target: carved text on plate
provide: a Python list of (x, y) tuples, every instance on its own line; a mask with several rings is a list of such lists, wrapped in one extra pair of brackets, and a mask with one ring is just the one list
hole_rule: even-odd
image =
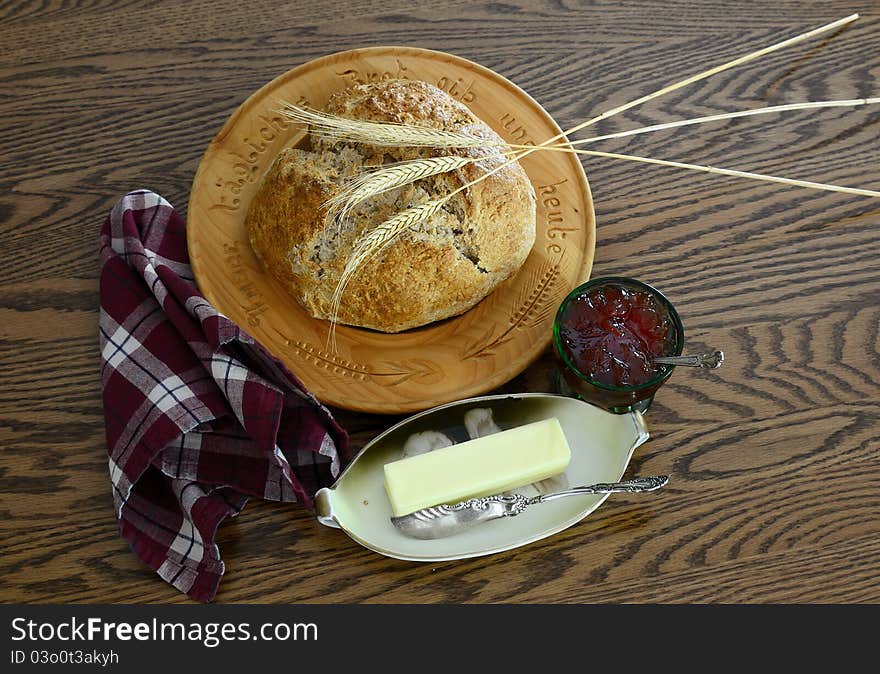
[(409, 79), (407, 72), (407, 68), (399, 59), (395, 59), (396, 68), (382, 71), (365, 71), (353, 68), (349, 68), (343, 71), (335, 73), (336, 75), (344, 79), (348, 85), (356, 85), (374, 83), (394, 79)]
[(270, 148), (272, 143), (291, 126), (290, 122), (278, 114), (264, 113), (255, 117), (262, 124), (250, 135), (242, 138), (243, 149), (239, 151), (227, 150), (232, 171), (232, 178), (228, 179), (218, 176), (213, 185), (223, 191), (216, 202), (210, 206), (209, 210), (219, 209), (229, 211), (237, 211), (241, 206), (240, 195), (244, 186), (250, 183), (256, 183), (260, 177), (260, 158)]
[(553, 254), (559, 254), (563, 252), (562, 240), (566, 239), (568, 233), (577, 232), (579, 228), (571, 225), (566, 225), (563, 215), (564, 205), (557, 190), (568, 181), (566, 177), (550, 184), (537, 186), (537, 200), (546, 210), (543, 216), (546, 229), (546, 238), (552, 241), (546, 245), (547, 252)]
[(228, 267), (231, 279), (236, 288), (244, 295), (246, 301), (242, 306), (247, 316), (248, 325), (254, 328), (260, 325), (260, 316), (269, 309), (261, 293), (251, 278), (247, 269), (243, 263), (238, 241), (231, 243), (223, 243), (223, 250), (226, 263)]
[(537, 144), (531, 138), (523, 126), (517, 122), (517, 119), (509, 113), (504, 113), (500, 119), (503, 128), (508, 132), (511, 142), (517, 144), (533, 146)]

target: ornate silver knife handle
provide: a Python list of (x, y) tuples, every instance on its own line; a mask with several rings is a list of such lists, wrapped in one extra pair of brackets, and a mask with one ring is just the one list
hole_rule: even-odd
[(632, 493), (653, 491), (662, 487), (668, 482), (668, 476), (642, 477), (615, 483), (602, 483), (574, 488), (554, 493), (541, 495), (529, 498), (519, 494), (499, 495), (477, 498), (451, 505), (445, 504), (422, 509), (407, 515), (391, 518), (392, 523), (405, 535), (421, 539), (436, 539), (456, 534), (479, 523), (499, 518), (519, 515), (528, 507), (535, 504), (575, 495), (626, 492)]
[(453, 512), (469, 510), (482, 511), (501, 512), (503, 516), (515, 516), (521, 512), (535, 500), (519, 494), (511, 494), (509, 495), (497, 495), (472, 499), (453, 505), (442, 505), (437, 507)]

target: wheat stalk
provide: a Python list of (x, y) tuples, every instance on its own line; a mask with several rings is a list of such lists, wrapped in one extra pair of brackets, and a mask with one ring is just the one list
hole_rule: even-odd
[(607, 140), (671, 129), (692, 125), (765, 114), (833, 107), (855, 107), (880, 103), (880, 97), (871, 98), (806, 102), (779, 105), (712, 115), (659, 124), (610, 134), (572, 141), (568, 143), (540, 148), (546, 150), (563, 149), (568, 146), (577, 146)]
[(639, 156), (598, 151), (571, 149), (572, 153), (591, 156), (617, 159), (686, 169), (716, 174), (795, 186), (875, 198), (880, 197), (880, 191), (848, 187), (769, 175), (737, 170), (665, 160)]
[(328, 138), (385, 147), (412, 147), (457, 148), (494, 146), (509, 147), (502, 140), (493, 141), (446, 130), (414, 125), (351, 119), (313, 110), (302, 108), (288, 103), (283, 106), (279, 112), (292, 121), (309, 125), (310, 132)]
[(450, 197), (445, 197), (411, 207), (394, 215), (360, 237), (355, 243), (334, 291), (331, 303), (331, 328), (330, 341), (335, 350), (335, 327), (338, 319), (342, 296), (347, 286), (359, 269), (393, 242), (402, 232), (434, 215), (442, 208)]
[(420, 159), (402, 162), (366, 172), (347, 182), (340, 190), (323, 204), (327, 211), (325, 217), (325, 228), (334, 222), (340, 225), (349, 215), (353, 208), (367, 199), (400, 187), (406, 186), (419, 180), (460, 168), (476, 160), (471, 157), (452, 155)]
[(310, 133), (327, 138), (384, 147), (422, 147), (443, 148), (494, 147), (524, 150), (535, 146), (523, 144), (507, 143), (500, 139), (494, 140), (436, 128), (400, 123), (358, 120), (300, 107), (290, 103), (283, 103), (278, 112), (292, 121), (308, 125)]

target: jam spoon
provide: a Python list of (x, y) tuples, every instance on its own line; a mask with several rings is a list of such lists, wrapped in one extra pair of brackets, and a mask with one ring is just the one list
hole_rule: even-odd
[(656, 357), (652, 360), (656, 363), (706, 368), (711, 369), (719, 367), (722, 363), (724, 359), (723, 351), (717, 350), (710, 353), (682, 356)]

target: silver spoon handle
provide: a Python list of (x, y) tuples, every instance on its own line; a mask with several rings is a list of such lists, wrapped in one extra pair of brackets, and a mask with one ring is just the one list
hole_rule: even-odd
[(530, 504), (549, 501), (568, 496), (582, 494), (600, 494), (626, 492), (632, 493), (653, 491), (662, 487), (670, 480), (668, 474), (659, 476), (640, 477), (631, 480), (614, 483), (602, 483), (574, 488), (549, 494), (541, 495), (530, 499)]
[(392, 524), (406, 536), (425, 540), (441, 538), (459, 533), (477, 524), (499, 518), (518, 515), (531, 505), (577, 494), (599, 494), (619, 492), (639, 492), (652, 491), (661, 487), (668, 482), (668, 476), (641, 477), (622, 482), (594, 484), (530, 498), (520, 494), (501, 494), (473, 499), (455, 504), (443, 504), (422, 509), (406, 515), (391, 518)]
[(656, 357), (652, 360), (656, 363), (706, 368), (714, 369), (720, 366), (724, 359), (723, 351), (717, 350), (711, 353), (682, 356)]

